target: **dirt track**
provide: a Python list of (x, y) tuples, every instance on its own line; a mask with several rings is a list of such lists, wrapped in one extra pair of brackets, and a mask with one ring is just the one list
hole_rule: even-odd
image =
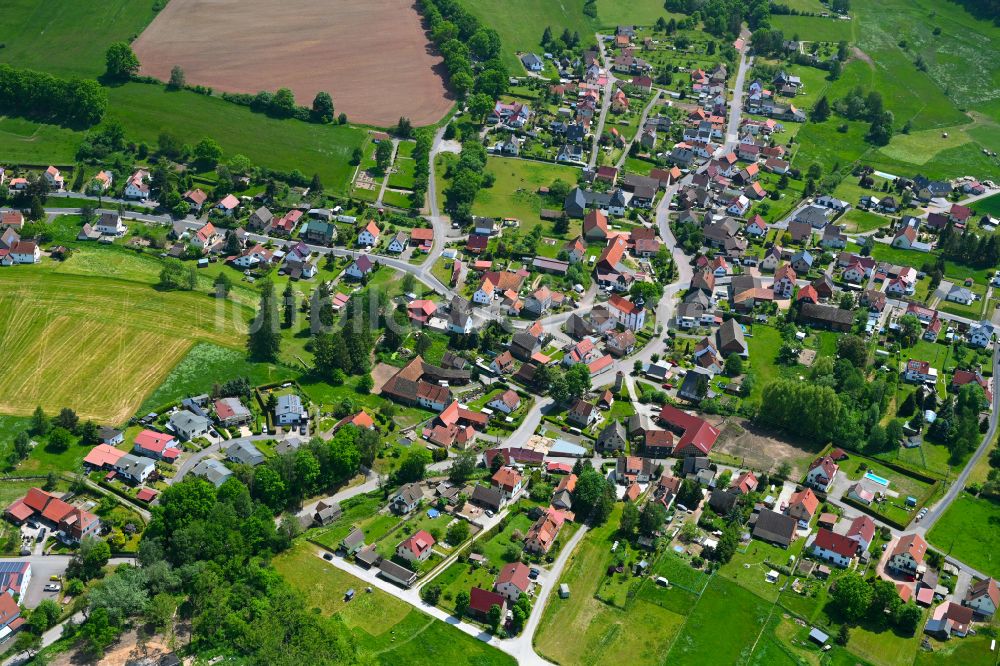
[(389, 126), (405, 115), (416, 125), (433, 124), (445, 114), (452, 103), (442, 77), (444, 67), (440, 56), (433, 55), (411, 0), (176, 0), (172, 0), (132, 45), (142, 64), (141, 74), (167, 80), (174, 65), (183, 66), (188, 84), (207, 85), (218, 91), (253, 93), (285, 87), (292, 89), (300, 105), (310, 105), (316, 92), (323, 90), (331, 93), (337, 113), (345, 112), (351, 122)]

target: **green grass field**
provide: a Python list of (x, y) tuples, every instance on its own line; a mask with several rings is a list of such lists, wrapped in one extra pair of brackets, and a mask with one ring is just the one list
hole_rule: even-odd
[(774, 15), (771, 19), (772, 27), (782, 30), (788, 39), (798, 34), (798, 40), (809, 41), (838, 42), (842, 40), (854, 41), (855, 21), (830, 18), (803, 16), (781, 15)]
[(837, 221), (838, 224), (843, 224), (847, 232), (865, 232), (893, 224), (893, 220), (891, 218), (855, 208), (852, 208)]
[(47, 261), (40, 265), (12, 267), (0, 273), (0, 310), (3, 314), (0, 330), (0, 346), (9, 354), (6, 373), (0, 384), (0, 412), (18, 415), (30, 414), (38, 403), (51, 412), (70, 405), (82, 416), (118, 424), (134, 414), (145, 396), (152, 392), (197, 340), (233, 347), (241, 347), (250, 311), (229, 301), (219, 301), (201, 292), (159, 292), (147, 284), (126, 279), (78, 275), (54, 269), (72, 267), (73, 258), (61, 266)]
[[(165, 131), (175, 135), (185, 143), (193, 145), (205, 137), (214, 138), (223, 148), (226, 157), (242, 153), (255, 164), (282, 171), (297, 169), (308, 176), (318, 172), (327, 192), (338, 194), (346, 194), (349, 178), (354, 168), (349, 162), (353, 149), (362, 144), (365, 135), (362, 130), (347, 126), (322, 126), (294, 120), (276, 120), (223, 100), (189, 92), (169, 92), (157, 85), (131, 83), (109, 89), (109, 108), (106, 117), (121, 121), (130, 140), (155, 146), (160, 133)], [(35, 123), (21, 119), (0, 118), (0, 151), (6, 162), (39, 165), (73, 163), (75, 153), (84, 133), (55, 126)]]
[(979, 499), (963, 492), (951, 505), (929, 532), (928, 541), (941, 552), (956, 557), (975, 569), (994, 576), (1000, 576), (1000, 532), (996, 529), (1000, 522), (1000, 505), (985, 499)]
[(1000, 194), (979, 200), (972, 205), (972, 206), (977, 213), (982, 214), (987, 214), (996, 217), (1000, 217)]
[(214, 383), (222, 383), (238, 377), (247, 377), (253, 385), (257, 385), (288, 380), (299, 374), (285, 366), (249, 362), (244, 351), (209, 343), (197, 343), (170, 372), (161, 385), (147, 397), (137, 412), (144, 413), (191, 395), (210, 392)]
[(524, 69), (515, 54), (520, 51), (533, 52), (541, 56), (542, 48), (540, 42), (545, 27), (550, 26), (557, 37), (564, 28), (580, 34), (582, 45), (593, 44), (594, 24), (583, 12), (584, 0), (565, 0), (561, 2), (529, 0), (512, 0), (502, 3), (488, 3), (481, 0), (460, 0), (459, 4), (482, 21), (487, 26), (498, 31), (504, 50), (504, 58), (513, 76), (524, 74)]
[(568, 584), (571, 591), (569, 599), (560, 599), (557, 594), (550, 597), (534, 639), (535, 648), (542, 656), (561, 664), (603, 663), (616, 659), (615, 655), (628, 654), (630, 663), (638, 665), (663, 664), (672, 639), (685, 621), (683, 615), (641, 598), (631, 600), (626, 611), (595, 599), (607, 566), (612, 560), (610, 549), (620, 517), (622, 504), (618, 504), (607, 522), (586, 535), (574, 552), (559, 582)]
[[(390, 666), (402, 663), (432, 666), (444, 664), (475, 664), (479, 666), (512, 666), (516, 663), (512, 658), (439, 620), (434, 619), (406, 603), (378, 589), (366, 594), (363, 581), (325, 562), (317, 556), (315, 547), (302, 542), (274, 559), (273, 563), (278, 572), (304, 595), (307, 603), (321, 613), (340, 618), (351, 631), (362, 654), (369, 658), (370, 662)], [(350, 602), (344, 600), (344, 595), (351, 587), (358, 592)]]
[(278, 170), (298, 169), (308, 176), (318, 172), (326, 190), (335, 193), (346, 193), (347, 181), (354, 168), (349, 161), (354, 148), (360, 146), (366, 137), (364, 131), (348, 126), (324, 126), (293, 120), (276, 120), (222, 100), (188, 92), (170, 92), (159, 86), (133, 83), (109, 90), (109, 116), (122, 122), (130, 139), (154, 144), (161, 131), (171, 132), (192, 146), (207, 135), (219, 142), (227, 156), (238, 153), (246, 155), (252, 162)]
[(69, 2), (46, 3), (41, 0), (6, 0), (0, 16), (0, 30), (5, 46), (0, 52), (0, 62), (57, 74), (92, 77), (102, 74), (105, 69), (105, 51), (112, 42), (131, 39), (139, 34), (154, 18), (153, 0), (109, 0), (101, 3)]
[(633, 0), (632, 2), (624, 3), (617, 0), (597, 0), (598, 21), (604, 29), (609, 29), (621, 24), (632, 25), (651, 26), (661, 17), (668, 21), (671, 17), (680, 20), (684, 16), (677, 14), (673, 14), (664, 10), (664, 3), (658, 0)]
[(738, 663), (747, 656), (764, 628), (774, 606), (749, 591), (719, 576), (715, 576), (688, 616), (683, 630), (672, 646), (667, 663), (675, 664)]
[(521, 231), (527, 233), (540, 222), (539, 212), (543, 206), (543, 198), (536, 193), (540, 186), (548, 186), (557, 179), (561, 179), (572, 186), (576, 184), (579, 169), (568, 166), (508, 158), (488, 157), (487, 171), (495, 176), (494, 186), (480, 190), (473, 207), (473, 214), (494, 217), (511, 217), (520, 219), (522, 224)]

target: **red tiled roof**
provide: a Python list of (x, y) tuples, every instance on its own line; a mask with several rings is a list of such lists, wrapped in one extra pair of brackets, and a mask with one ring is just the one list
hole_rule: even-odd
[(521, 474), (511, 467), (501, 467), (492, 477), (493, 484), (503, 488), (513, 490), (522, 479)]
[(814, 543), (815, 547), (821, 548), (832, 552), (847, 558), (852, 558), (856, 554), (857, 548), (857, 544), (846, 536), (838, 534), (822, 527), (817, 533)]
[(470, 589), (469, 602), (469, 609), (486, 615), (494, 605), (500, 606), (502, 609), (505, 605), (505, 600), (503, 596), (494, 592), (481, 589), (482, 588), (474, 587)]
[(99, 444), (92, 449), (85, 457), (83, 462), (94, 467), (114, 466), (121, 457), (125, 455), (125, 452), (107, 444)]
[(161, 454), (174, 442), (174, 437), (170, 435), (147, 429), (140, 432), (136, 437), (134, 442), (136, 446), (148, 451)]
[(924, 555), (927, 549), (927, 542), (918, 534), (913, 534), (905, 535), (900, 538), (890, 555), (893, 558), (899, 554), (908, 553), (917, 564), (920, 564), (923, 560)]
[(659, 414), (660, 420), (677, 429), (683, 431), (675, 449), (676, 453), (688, 453), (684, 450), (690, 447), (696, 450), (691, 453), (709, 454), (719, 436), (719, 430), (712, 426), (706, 421), (696, 416), (691, 415), (671, 405), (664, 405)]
[(400, 546), (419, 557), (427, 550), (433, 547), (435, 540), (433, 536), (424, 530), (420, 530), (401, 543)]
[(495, 587), (505, 583), (510, 583), (523, 592), (527, 591), (530, 585), (529, 573), (530, 573), (529, 567), (520, 562), (513, 562), (505, 565), (501, 570), (495, 582)]

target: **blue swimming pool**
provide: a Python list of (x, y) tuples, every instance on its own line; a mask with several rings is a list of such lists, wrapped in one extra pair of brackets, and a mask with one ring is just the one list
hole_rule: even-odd
[(890, 482), (886, 479), (870, 471), (865, 474), (865, 478), (869, 479), (874, 482), (883, 486), (888, 487)]

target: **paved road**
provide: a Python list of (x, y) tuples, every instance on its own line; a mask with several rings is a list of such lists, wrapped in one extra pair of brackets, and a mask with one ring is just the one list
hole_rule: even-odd
[(607, 115), (610, 108), (610, 102), (616, 79), (612, 73), (608, 61), (605, 50), (603, 37), (600, 33), (596, 35), (600, 58), (607, 77), (607, 82), (602, 92), (601, 106), (597, 124), (594, 131), (591, 155), (588, 164), (589, 168), (593, 169), (596, 165), (598, 155), (600, 150), (600, 146), (599, 142), (602, 135)]
[(727, 127), (726, 142), (725, 146), (727, 150), (733, 149), (738, 143), (738, 135), (741, 119), (745, 80), (751, 61), (747, 56), (749, 40), (748, 38), (740, 55), (740, 63), (738, 69), (729, 111), (729, 122)]
[[(66, 623), (71, 621), (78, 624), (83, 622), (85, 618), (83, 612), (79, 612), (66, 620), (56, 625), (43, 633), (41, 643), (40, 650), (51, 645), (62, 638), (63, 628)], [(3, 666), (19, 666), (27, 663), (33, 658), (35, 653), (31, 652), (22, 652), (10, 656), (4, 659)]]
[(649, 114), (654, 106), (657, 104), (662, 94), (662, 90), (657, 89), (647, 105), (644, 109), (642, 114), (635, 134), (625, 147), (619, 159), (615, 165), (616, 169), (622, 169), (630, 153), (632, 145), (640, 138), (647, 121)]
[[(185, 475), (189, 473), (200, 461), (224, 449), (241, 442), (251, 442), (267, 440), (283, 440), (288, 436), (280, 437), (274, 434), (262, 434), (246, 437), (235, 438), (228, 440), (223, 440), (212, 444), (188, 456), (181, 464), (176, 473), (169, 482), (174, 483), (181, 481)], [(297, 436), (301, 438), (306, 436), (292, 434), (291, 436)]]
[[(915, 531), (924, 534), (928, 532), (964, 488), (972, 471), (980, 460), (988, 453), (997, 430), (998, 420), (1000, 416), (1000, 391), (994, 389), (993, 401), (988, 430), (985, 434), (981, 443), (943, 498), (931, 508), (922, 520), (916, 524)], [(1000, 377), (1000, 343), (994, 350), (993, 359), (993, 377)]]

